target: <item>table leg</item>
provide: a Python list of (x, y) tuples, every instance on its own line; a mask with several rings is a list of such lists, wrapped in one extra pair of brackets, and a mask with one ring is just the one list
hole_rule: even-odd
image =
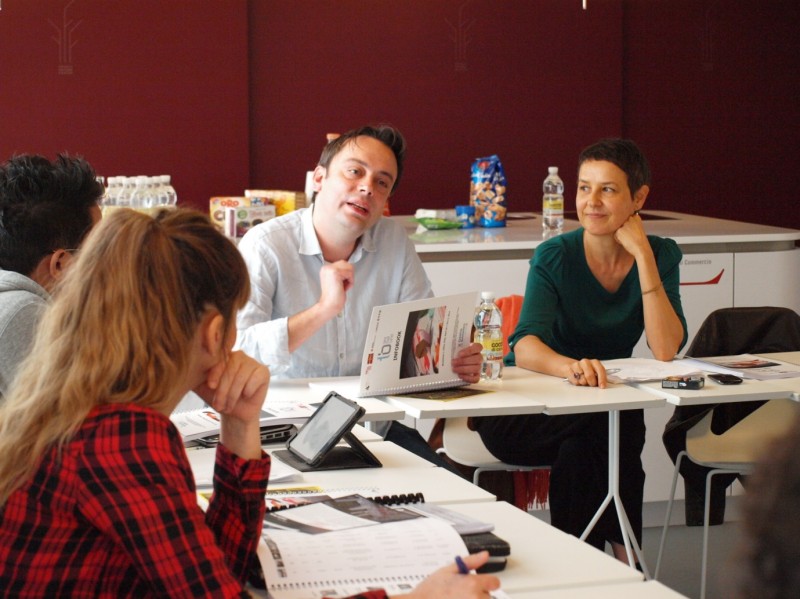
[(619, 491), (619, 433), (620, 423), (619, 410), (609, 410), (608, 453), (609, 465), (608, 476), (608, 493), (595, 514), (580, 537), (581, 540), (585, 540), (593, 529), (611, 502), (614, 501), (628, 561), (631, 567), (635, 567), (634, 552), (639, 561), (646, 580), (651, 578), (638, 543), (634, 534), (623, 505)]

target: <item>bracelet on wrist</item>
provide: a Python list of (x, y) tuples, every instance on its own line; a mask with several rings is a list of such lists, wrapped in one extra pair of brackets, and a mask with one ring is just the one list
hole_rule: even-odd
[(648, 290), (642, 292), (642, 296), (658, 291), (663, 285), (663, 282), (660, 282), (658, 285)]

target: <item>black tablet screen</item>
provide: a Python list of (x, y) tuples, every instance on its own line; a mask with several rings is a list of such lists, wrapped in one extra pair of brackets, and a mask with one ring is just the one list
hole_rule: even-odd
[(352, 427), (359, 411), (359, 406), (331, 392), (326, 400), (299, 431), (289, 444), (290, 451), (312, 465), (333, 445), (340, 439), (341, 435)]

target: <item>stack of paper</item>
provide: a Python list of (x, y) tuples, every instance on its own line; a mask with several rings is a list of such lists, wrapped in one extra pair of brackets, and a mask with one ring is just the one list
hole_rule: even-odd
[(654, 359), (640, 358), (624, 358), (626, 359), (607, 360), (603, 361), (609, 382), (616, 383), (631, 383), (659, 381), (669, 376), (685, 376), (701, 374), (702, 368), (683, 360), (676, 360), (665, 362)]

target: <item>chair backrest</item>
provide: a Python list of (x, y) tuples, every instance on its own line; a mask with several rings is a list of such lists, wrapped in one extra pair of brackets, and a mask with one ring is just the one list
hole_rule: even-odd
[(796, 401), (785, 399), (776, 399), (767, 402), (721, 434), (714, 434), (711, 429), (712, 413), (710, 412), (686, 433), (686, 449), (689, 456), (693, 461), (705, 464), (730, 465), (755, 463), (773, 440), (788, 432), (798, 414), (800, 407)]
[(711, 313), (701, 325), (690, 347), (686, 352), (686, 356), (701, 357), (750, 353), (763, 353), (800, 350), (800, 316), (789, 308), (765, 306), (766, 307), (742, 307), (718, 309)]
[[(686, 355), (694, 357), (701, 357), (750, 353), (762, 353), (800, 350), (800, 316), (789, 308), (765, 306), (726, 308), (715, 310), (702, 323)], [(713, 410), (712, 430), (716, 433), (726, 431), (762, 405), (758, 400), (718, 405)], [(670, 421), (665, 429), (665, 435), (674, 428), (687, 428), (711, 406), (688, 408), (676, 408), (676, 416), (681, 409), (681, 418)]]
[(443, 447), (446, 455), (455, 461), (466, 466), (477, 467), (493, 464), (503, 464), (500, 460), (490, 453), (484, 444), (478, 432), (471, 430), (467, 424), (468, 418), (464, 417), (451, 418), (447, 418), (443, 433)]
[(509, 353), (510, 349), (508, 342), (509, 338), (514, 331), (518, 322), (523, 300), (523, 296), (519, 295), (509, 295), (497, 299), (496, 303), (503, 316), (503, 323), (501, 328), (503, 335), (503, 345), (504, 343), (503, 355)]

